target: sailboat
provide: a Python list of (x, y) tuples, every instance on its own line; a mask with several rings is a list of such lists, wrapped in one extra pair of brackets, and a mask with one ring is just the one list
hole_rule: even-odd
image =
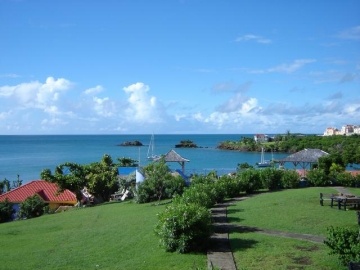
[(271, 162), (269, 160), (265, 160), (264, 157), (264, 149), (262, 146), (261, 157), (261, 161), (258, 163), (257, 164), (258, 167), (269, 167), (271, 166)]
[(159, 157), (160, 156), (155, 155), (154, 153), (155, 143), (154, 138), (154, 134), (152, 134), (149, 145), (148, 150), (147, 156), (148, 160), (153, 160)]

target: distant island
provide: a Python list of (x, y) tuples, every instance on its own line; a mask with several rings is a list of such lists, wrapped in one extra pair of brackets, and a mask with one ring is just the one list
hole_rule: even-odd
[(181, 141), (180, 142), (180, 143), (175, 145), (175, 148), (198, 148), (198, 147), (193, 141), (189, 140), (183, 140)]
[(140, 141), (136, 140), (134, 141), (126, 141), (118, 145), (119, 146), (143, 146), (143, 145)]

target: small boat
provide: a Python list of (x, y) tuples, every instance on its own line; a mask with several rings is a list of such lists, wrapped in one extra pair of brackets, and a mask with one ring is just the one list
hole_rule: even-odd
[(264, 149), (262, 146), (261, 157), (261, 161), (258, 163), (257, 164), (258, 167), (271, 167), (271, 162), (269, 160), (265, 160), (264, 157)]
[(154, 138), (154, 134), (152, 134), (149, 145), (148, 150), (147, 156), (148, 160), (154, 160), (158, 158), (159, 158), (159, 156), (154, 154), (155, 143)]

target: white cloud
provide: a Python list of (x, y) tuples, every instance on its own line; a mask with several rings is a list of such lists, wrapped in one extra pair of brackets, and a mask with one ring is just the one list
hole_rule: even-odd
[(242, 42), (253, 41), (257, 43), (265, 44), (269, 44), (273, 42), (269, 39), (259, 36), (252, 34), (249, 34), (236, 38), (235, 42)]
[(311, 59), (296, 59), (298, 60), (294, 60), (292, 63), (288, 64), (282, 64), (274, 67), (267, 70), (269, 72), (290, 73), (292, 73), (296, 71), (301, 68), (307, 64), (315, 62), (317, 60)]
[(48, 77), (44, 83), (40, 83), (39, 81), (35, 81), (27, 83), (24, 83), (13, 86), (4, 86), (0, 87), (0, 96), (11, 98), (15, 98), (16, 102), (23, 106), (28, 107), (34, 107), (41, 108), (58, 100), (61, 92), (69, 89), (71, 85), (70, 81), (62, 78), (56, 80), (52, 77)]
[(94, 95), (102, 92), (105, 89), (100, 85), (98, 85), (92, 88), (86, 89), (83, 93), (86, 95)]
[(110, 117), (114, 115), (115, 110), (115, 106), (113, 102), (107, 97), (103, 98), (93, 97), (94, 107), (95, 112), (99, 115), (105, 117)]
[(123, 88), (123, 89), (128, 96), (128, 106), (126, 110), (126, 113), (129, 121), (133, 121), (143, 123), (154, 123), (161, 122), (160, 112), (157, 106), (157, 102), (156, 97), (147, 95), (150, 89), (150, 87), (141, 82), (136, 83), (128, 86)]
[(342, 39), (356, 40), (360, 40), (360, 25), (358, 26), (357, 26), (344, 30), (338, 34), (338, 37)]

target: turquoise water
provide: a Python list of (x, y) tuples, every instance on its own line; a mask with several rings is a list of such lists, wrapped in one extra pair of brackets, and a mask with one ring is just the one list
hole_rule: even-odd
[[(117, 158), (124, 157), (129, 157), (136, 160), (140, 160), (140, 165), (145, 165), (149, 163), (147, 159), (148, 145), (150, 141), (151, 135), (47, 135), (40, 136), (36, 135), (27, 135), (25, 136), (0, 136), (0, 179), (16, 180), (18, 173), (23, 181), (23, 183), (40, 178), (40, 174), (43, 169), (47, 168), (53, 171), (56, 166), (65, 162), (74, 162), (82, 164), (100, 161), (103, 155), (110, 154), (115, 162)], [(254, 165), (260, 161), (260, 153), (248, 153), (220, 150), (216, 148), (219, 143), (226, 140), (240, 140), (242, 136), (251, 137), (253, 135), (224, 135), (213, 134), (209, 135), (155, 135), (155, 154), (159, 155), (164, 154), (173, 149), (182, 156), (190, 160), (185, 167), (187, 174), (194, 173), (205, 173), (215, 169), (220, 174), (227, 173), (235, 170), (238, 163), (248, 162), (249, 164)], [(201, 148), (191, 149), (175, 149), (175, 144), (188, 139), (193, 141)], [(122, 147), (118, 145), (125, 141), (133, 141), (138, 140), (145, 145), (141, 147)], [(284, 153), (274, 153), (274, 158), (279, 159), (288, 155)], [(169, 163), (171, 169), (181, 169), (180, 165), (176, 163)], [(272, 154), (268, 154), (264, 159), (270, 159)]]

